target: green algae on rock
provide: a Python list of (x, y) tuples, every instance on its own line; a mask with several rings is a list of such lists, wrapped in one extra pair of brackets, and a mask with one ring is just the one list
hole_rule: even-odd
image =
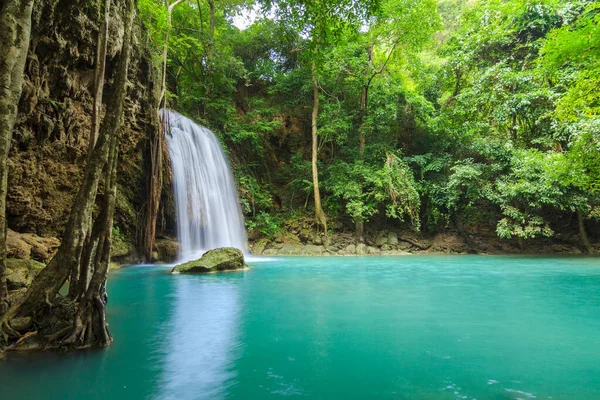
[(6, 260), (7, 272), (7, 285), (9, 290), (16, 290), (29, 287), (33, 279), (45, 266), (45, 264), (32, 260), (8, 259)]
[(227, 271), (242, 270), (248, 268), (244, 260), (243, 254), (239, 249), (230, 247), (224, 247), (211, 250), (207, 252), (198, 260), (188, 262), (175, 266), (170, 273), (174, 274), (187, 273), (206, 273), (222, 271)]

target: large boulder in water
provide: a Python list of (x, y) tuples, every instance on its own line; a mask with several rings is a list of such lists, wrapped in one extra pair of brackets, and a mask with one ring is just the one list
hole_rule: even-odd
[(175, 266), (170, 273), (176, 274), (183, 273), (205, 273), (222, 271), (241, 270), (247, 268), (247, 266), (244, 260), (243, 254), (239, 249), (230, 247), (224, 247), (211, 250), (205, 253), (200, 259)]

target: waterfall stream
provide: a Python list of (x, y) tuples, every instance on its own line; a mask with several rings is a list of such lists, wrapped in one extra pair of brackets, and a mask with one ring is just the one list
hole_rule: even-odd
[(166, 135), (172, 168), (172, 177), (175, 199), (178, 237), (180, 244), (180, 261), (187, 261), (198, 258), (207, 250), (220, 247), (234, 247), (246, 252), (247, 244), (243, 217), (239, 203), (237, 190), (228, 159), (214, 133), (208, 129), (198, 125), (188, 118), (169, 109), (165, 114), (165, 119), (170, 132)]

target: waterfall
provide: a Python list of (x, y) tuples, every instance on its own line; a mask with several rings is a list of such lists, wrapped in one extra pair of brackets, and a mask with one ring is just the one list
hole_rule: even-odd
[(247, 246), (243, 215), (239, 203), (237, 190), (228, 160), (218, 140), (212, 131), (173, 111), (166, 110), (165, 120), (170, 132), (166, 135), (172, 168), (172, 177), (175, 199), (178, 236), (180, 244), (180, 261), (188, 261), (200, 257), (205, 251), (220, 247), (234, 247), (246, 252)]

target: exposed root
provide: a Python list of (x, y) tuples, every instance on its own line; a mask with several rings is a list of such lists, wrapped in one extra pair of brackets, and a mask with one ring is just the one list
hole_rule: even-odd
[(105, 347), (111, 344), (113, 340), (106, 323), (105, 310), (105, 301), (99, 297), (95, 297), (92, 299), (86, 298), (82, 300), (73, 321), (73, 325), (68, 329), (72, 332), (60, 342), (62, 346), (73, 346), (77, 348), (85, 348), (94, 346)]
[(32, 332), (28, 332), (23, 335), (15, 344), (14, 346), (19, 346), (25, 342), (25, 341), (31, 337), (36, 336), (38, 333), (38, 331), (34, 331)]
[[(49, 343), (53, 343), (59, 341), (70, 331), (71, 328), (72, 327), (68, 326), (64, 328), (53, 334), (48, 337), (47, 342)], [(48, 346), (49, 345), (45, 346), (48, 347)]]
[(426, 250), (430, 248), (431, 246), (431, 244), (425, 245), (419, 243), (413, 240), (405, 238), (399, 237), (398, 236), (398, 240), (403, 241), (412, 245), (420, 249), (421, 250)]
[(8, 342), (9, 338), (19, 338), (21, 335), (16, 331), (12, 329), (9, 323), (8, 316), (6, 314), (0, 322), (0, 330), (2, 334), (2, 336), (5, 342)]

